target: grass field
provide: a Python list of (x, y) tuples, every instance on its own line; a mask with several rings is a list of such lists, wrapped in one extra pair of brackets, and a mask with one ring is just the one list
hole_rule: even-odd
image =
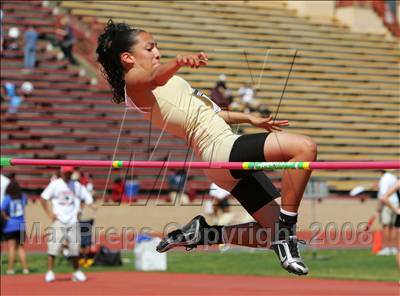
[[(227, 252), (223, 253), (215, 252), (183, 252), (177, 251), (168, 253), (168, 272), (186, 273), (253, 275), (263, 276), (263, 275), (288, 277), (293, 276), (289, 274), (280, 267), (275, 255), (271, 252), (257, 252), (253, 253), (237, 252)], [(304, 257), (310, 268), (310, 273), (308, 277), (316, 278), (335, 279), (350, 279), (384, 281), (399, 281), (399, 273), (396, 268), (395, 260), (394, 256), (378, 256), (374, 255), (368, 250), (320, 250), (317, 255), (317, 259), (312, 259), (312, 252), (303, 252)], [(134, 271), (134, 259), (133, 252), (121, 254), (125, 263), (120, 267), (92, 267), (83, 269), (87, 272), (94, 271), (112, 271), (116, 270), (123, 271)], [(28, 257), (30, 268), (33, 273), (45, 273), (46, 269), (46, 254), (30, 254)], [(55, 270), (56, 273), (72, 272), (68, 261), (64, 259), (58, 259)], [(7, 257), (2, 255), (1, 270), (1, 275), (6, 272)], [(17, 264), (16, 271), (21, 272), (19, 264)]]

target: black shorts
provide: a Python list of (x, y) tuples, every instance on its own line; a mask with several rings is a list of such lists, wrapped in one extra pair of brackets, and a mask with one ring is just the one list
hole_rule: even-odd
[(26, 235), (25, 231), (14, 231), (12, 232), (3, 232), (3, 238), (5, 241), (12, 240), (16, 240), (18, 246), (19, 245), (24, 245)]
[(94, 221), (95, 220), (91, 219), (89, 220), (85, 220), (78, 222), (80, 223), (81, 239), (81, 246), (82, 248), (91, 246), (92, 244), (92, 229)]
[[(247, 170), (229, 170), (233, 178), (241, 180), (239, 182), (231, 192), (232, 194), (250, 214), (252, 214), (276, 198), (280, 197), (280, 193), (275, 187), (263, 171)], [(260, 133), (254, 134), (242, 135), (235, 141), (230, 154), (229, 161), (232, 162), (265, 162), (264, 149), (265, 141), (269, 134), (270, 133)]]
[[(232, 162), (265, 162), (266, 160), (264, 156), (264, 145), (265, 141), (269, 134), (270, 133), (258, 133), (256, 134), (241, 135), (234, 143), (230, 154), (229, 161)], [(245, 177), (250, 175), (257, 171), (251, 170), (230, 170), (231, 175), (236, 179), (241, 179)]]
[(399, 228), (400, 228), (400, 215), (396, 215), (396, 219), (394, 225), (394, 227)]

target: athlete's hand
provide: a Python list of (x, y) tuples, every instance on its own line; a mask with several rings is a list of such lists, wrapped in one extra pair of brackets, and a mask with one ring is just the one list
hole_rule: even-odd
[(206, 66), (208, 63), (208, 59), (207, 55), (203, 52), (198, 52), (200, 53), (182, 56), (178, 56), (177, 58), (177, 62), (179, 66), (189, 66), (192, 68), (198, 68), (201, 66)]
[(266, 118), (250, 115), (250, 122), (253, 126), (266, 129), (270, 132), (277, 131), (282, 131), (281, 127), (286, 126), (290, 125), (289, 124), (288, 120), (273, 120), (272, 114)]

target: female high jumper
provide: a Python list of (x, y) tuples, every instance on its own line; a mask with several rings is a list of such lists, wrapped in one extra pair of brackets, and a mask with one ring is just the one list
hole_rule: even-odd
[[(207, 97), (191, 87), (189, 83), (175, 74), (181, 67), (188, 66), (192, 68), (207, 66), (208, 62), (207, 55), (202, 52), (177, 57), (165, 63), (161, 63), (161, 55), (156, 42), (151, 34), (143, 30), (134, 28), (124, 23), (114, 23), (111, 19), (98, 39), (97, 55), (104, 75), (112, 89), (114, 103), (124, 103), (129, 107), (137, 110), (154, 125), (185, 140), (188, 145), (202, 161), (213, 162), (276, 161), (312, 161), (316, 160), (317, 148), (315, 142), (306, 136), (282, 132), (280, 128), (288, 125), (288, 120), (274, 120), (271, 116), (263, 118), (248, 114), (223, 111)], [(184, 246), (190, 249), (199, 245), (206, 245), (226, 243), (254, 247), (265, 247), (272, 248), (278, 256), (283, 268), (292, 273), (305, 276), (309, 271), (300, 255), (298, 248), (299, 241), (295, 233), (299, 206), (311, 172), (304, 170), (284, 170), (280, 194), (263, 171), (209, 169), (204, 171), (210, 180), (231, 193), (252, 216), (256, 222), (230, 226), (208, 225), (203, 216), (194, 217), (187, 225), (168, 234), (156, 249), (161, 253), (177, 246)], [(238, 135), (233, 132), (229, 124), (249, 123), (266, 130), (266, 133)], [(281, 196), (281, 206), (273, 201)]]

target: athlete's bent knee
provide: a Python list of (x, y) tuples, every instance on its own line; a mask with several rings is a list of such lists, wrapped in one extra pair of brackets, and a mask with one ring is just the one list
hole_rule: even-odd
[(311, 138), (306, 136), (305, 135), (302, 141), (301, 148), (302, 154), (304, 159), (301, 160), (308, 161), (313, 161), (316, 159), (317, 153), (317, 145), (315, 141)]

